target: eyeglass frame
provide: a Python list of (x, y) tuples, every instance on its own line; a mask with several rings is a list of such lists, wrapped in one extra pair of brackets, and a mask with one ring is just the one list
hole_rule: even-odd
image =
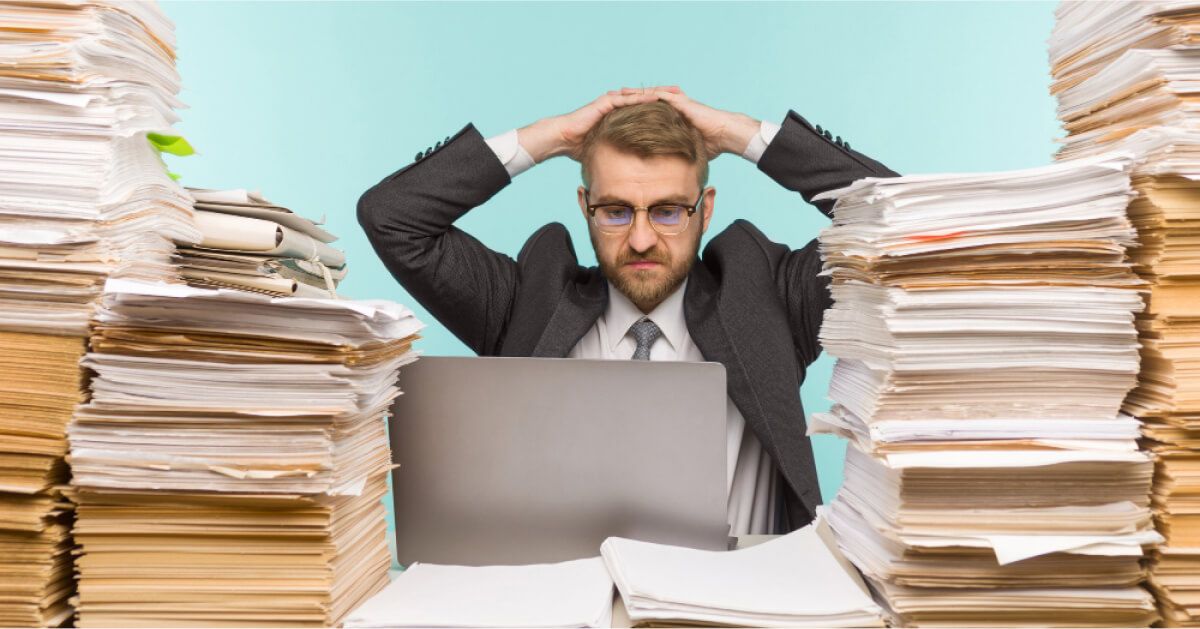
[[(590, 189), (584, 188), (585, 203), (591, 223), (602, 233), (606, 235), (620, 235), (631, 230), (639, 210), (645, 210), (647, 214), (647, 220), (653, 230), (657, 233), (664, 236), (673, 236), (683, 233), (690, 225), (690, 219), (698, 211), (708, 187), (703, 187), (696, 202), (691, 205), (676, 203), (660, 203), (649, 206), (634, 206), (624, 203), (603, 203), (593, 204), (587, 203)], [(686, 209), (686, 217), (683, 225), (676, 233), (665, 233), (659, 230), (655, 222), (649, 219), (651, 209), (663, 206), (680, 207)], [(606, 231), (596, 223), (595, 215), (597, 208), (618, 206), (630, 209), (634, 215), (629, 224), (619, 231)]]

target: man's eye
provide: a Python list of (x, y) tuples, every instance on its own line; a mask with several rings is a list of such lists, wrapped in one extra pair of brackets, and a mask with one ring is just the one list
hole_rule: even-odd
[(650, 218), (655, 221), (668, 224), (676, 222), (685, 210), (680, 206), (656, 206), (650, 210)]
[(629, 218), (630, 209), (618, 206), (613, 207), (605, 207), (600, 209), (604, 217), (611, 220), (621, 220)]

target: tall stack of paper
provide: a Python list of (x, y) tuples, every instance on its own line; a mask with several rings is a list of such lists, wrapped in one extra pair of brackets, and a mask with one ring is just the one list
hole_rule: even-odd
[(820, 235), (835, 304), (826, 314), (820, 340), (839, 359), (831, 385), (832, 412), (814, 418), (813, 429), (849, 437), (844, 485), (831, 507), (830, 523), (846, 556), (861, 569), (896, 623), (907, 626), (1000, 624), (1005, 625), (1143, 626), (1155, 618), (1153, 600), (1141, 586), (1143, 549), (1161, 540), (1152, 527), (1148, 499), (1153, 463), (1137, 449), (1138, 422), (1119, 414), (1122, 399), (1135, 382), (1139, 359), (1133, 313), (1141, 309), (1138, 281), (1124, 255), (1136, 232), (1124, 213), (1131, 194), (1128, 156), (1108, 155), (1013, 172), (933, 175), (864, 180), (821, 196), (836, 199), (833, 225)]
[(195, 246), (179, 247), (178, 258), (183, 276), (191, 286), (210, 288), (233, 288), (281, 296), (325, 297), (336, 296), (336, 286), (345, 276), (348, 270), (344, 254), (328, 245), (337, 238), (312, 221), (268, 201), (257, 193), (244, 190), (219, 190), (189, 189), (194, 198), (198, 225), (203, 239)]
[(171, 141), (170, 128), (177, 118), (179, 82), (175, 67), (173, 26), (154, 3), (88, 2), (5, 3), (0, 11), (0, 185), (0, 327), (40, 333), (85, 335), (92, 304), (108, 275), (162, 280), (175, 277), (172, 241), (191, 242), (200, 238), (193, 223), (190, 196), (170, 179), (155, 147)]
[(1143, 128), (1161, 125), (1200, 127), (1200, 42), (1200, 3), (1195, 0), (1146, 0), (1137, 2), (1063, 1), (1056, 11), (1056, 23), (1048, 45), (1053, 83), (1050, 91), (1059, 98), (1058, 114), (1068, 135), (1064, 140), (1059, 159), (1097, 152)]
[(66, 481), (66, 427), (74, 407), (84, 399), (80, 362), (93, 303), (108, 275), (167, 280), (176, 275), (170, 259), (174, 242), (198, 239), (191, 215), (190, 198), (168, 176), (152, 141), (170, 144), (179, 87), (175, 66), (173, 28), (154, 3), (58, 2), (6, 2), (0, 5), (0, 348), (0, 563), (0, 626), (60, 625), (72, 615), (66, 601), (72, 592), (69, 527), (70, 509), (56, 486)]
[(386, 585), (389, 562), (383, 503), (390, 457), (384, 418), (398, 391), (395, 385), (398, 368), (416, 358), (410, 347), (421, 325), (407, 309), (389, 302), (273, 297), (247, 292), (109, 280), (85, 365), (94, 372), (91, 401), (80, 408), (69, 430), (77, 519), (80, 626), (336, 626), (351, 608)]
[(1105, 3), (1066, 3), (1060, 8), (1050, 46), (1060, 113), (1067, 133), (1060, 156), (1119, 148), (1137, 156), (1133, 184), (1138, 196), (1129, 206), (1129, 215), (1138, 230), (1139, 245), (1129, 252), (1137, 273), (1148, 282), (1146, 308), (1137, 321), (1143, 352), (1138, 386), (1126, 399), (1125, 410), (1143, 421), (1144, 446), (1155, 455), (1157, 467), (1153, 501), (1156, 523), (1167, 541), (1155, 553), (1150, 579), (1166, 624), (1200, 626), (1200, 88), (1200, 2), (1189, 2)]
[(83, 373), (78, 364), (84, 352), (86, 340), (80, 337), (22, 333), (0, 330), (0, 439), (0, 576), (0, 626), (59, 626), (72, 615), (67, 600), (73, 589), (69, 531), (71, 505), (62, 496), (59, 486), (67, 481), (68, 474), (63, 458), (66, 448), (66, 426), (76, 405), (84, 399)]

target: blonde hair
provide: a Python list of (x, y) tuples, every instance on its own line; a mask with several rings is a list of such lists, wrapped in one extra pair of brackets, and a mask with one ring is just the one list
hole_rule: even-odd
[(706, 149), (701, 132), (685, 118), (671, 105), (662, 100), (616, 108), (607, 114), (588, 132), (583, 141), (581, 155), (581, 174), (584, 186), (589, 189), (591, 184), (589, 170), (595, 148), (601, 144), (607, 144), (622, 152), (631, 153), (643, 158), (654, 156), (676, 156), (699, 166), (698, 178), (700, 187), (706, 187), (709, 169)]

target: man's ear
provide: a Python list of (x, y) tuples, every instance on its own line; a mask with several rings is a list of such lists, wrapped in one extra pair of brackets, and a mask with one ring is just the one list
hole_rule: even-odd
[(709, 226), (715, 206), (715, 199), (716, 191), (715, 187), (710, 187), (705, 190), (701, 204), (702, 208), (702, 234), (706, 232)]
[(577, 198), (579, 206), (584, 217), (585, 223), (587, 222), (589, 218), (587, 210), (587, 202), (585, 196), (585, 189), (581, 184), (577, 189)]

